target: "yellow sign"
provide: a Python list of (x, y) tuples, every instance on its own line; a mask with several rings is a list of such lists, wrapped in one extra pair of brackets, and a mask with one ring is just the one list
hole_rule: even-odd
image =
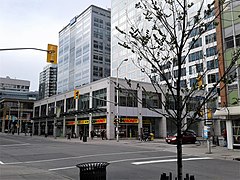
[(47, 62), (50, 63), (57, 64), (57, 56), (58, 46), (56, 45), (48, 44), (48, 48), (47, 51), (48, 49), (47, 54)]
[(89, 124), (89, 120), (80, 120), (79, 119), (78, 124)]
[(121, 118), (120, 121), (120, 123), (137, 123), (140, 121), (136, 118)]
[(92, 124), (99, 124), (106, 123), (106, 118), (101, 118), (99, 119), (94, 119), (92, 120)]

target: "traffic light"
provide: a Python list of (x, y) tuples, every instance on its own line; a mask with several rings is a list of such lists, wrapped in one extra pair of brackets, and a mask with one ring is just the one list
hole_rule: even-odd
[(212, 110), (210, 109), (207, 110), (207, 115), (208, 119), (212, 119)]
[(196, 79), (197, 81), (197, 85), (198, 89), (202, 89), (203, 81), (203, 79), (201, 75), (198, 75)]
[(58, 46), (56, 45), (48, 44), (48, 48), (47, 51), (48, 49), (47, 54), (47, 62), (50, 63), (57, 64), (57, 54)]
[(78, 90), (74, 90), (74, 99), (79, 99), (80, 97), (80, 91)]

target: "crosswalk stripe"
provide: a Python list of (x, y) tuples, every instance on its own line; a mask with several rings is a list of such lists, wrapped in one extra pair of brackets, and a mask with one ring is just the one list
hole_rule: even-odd
[[(135, 162), (131, 163), (134, 165), (138, 165), (149, 164), (158, 163), (171, 162), (175, 162), (178, 160), (176, 159), (166, 159), (164, 160), (153, 160), (149, 161)], [(197, 160), (201, 160), (214, 159), (210, 157), (200, 157), (198, 158), (190, 158), (182, 159), (182, 161), (188, 161)]]

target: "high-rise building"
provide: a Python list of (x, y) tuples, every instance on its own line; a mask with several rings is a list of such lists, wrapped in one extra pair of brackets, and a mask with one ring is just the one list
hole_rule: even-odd
[(63, 28), (59, 33), (59, 48), (58, 71), (57, 92), (61, 93), (72, 90), (77, 87), (84, 85), (110, 75), (110, 41), (111, 38), (110, 31), (111, 33), (110, 10), (102, 9), (102, 8), (92, 5), (89, 7), (79, 15), (73, 18), (66, 27)]
[[(117, 75), (117, 68), (119, 78), (123, 78), (126, 77), (133, 80), (142, 81), (146, 81), (150, 82), (149, 78), (145, 74), (141, 72), (141, 68), (137, 67), (137, 57), (129, 50), (122, 47), (118, 44), (122, 40), (124, 40), (124, 36), (116, 29), (116, 25), (120, 29), (128, 32), (133, 24), (141, 29), (151, 29), (152, 25), (144, 18), (143, 13), (140, 9), (136, 9), (135, 6), (139, 1), (135, 0), (130, 1), (126, 0), (119, 1), (117, 0), (112, 0), (111, 16), (112, 28), (112, 32), (111, 36), (112, 40), (111, 47), (112, 52), (111, 61), (111, 76), (116, 77)], [(191, 87), (196, 81), (197, 76), (207, 70), (204, 81), (207, 90), (213, 87), (213, 85), (218, 79), (218, 60), (217, 56), (216, 39), (216, 31), (214, 23), (208, 23), (214, 19), (214, 12), (208, 16), (204, 15), (204, 9), (207, 9), (207, 5), (208, 1), (204, 0), (197, 0), (193, 0), (194, 5), (188, 13), (188, 20), (193, 19), (193, 17), (197, 12), (196, 10), (200, 8), (203, 1), (204, 1), (203, 6), (202, 17), (204, 17), (203, 21), (207, 26), (207, 30), (199, 39), (195, 44), (188, 55), (184, 57), (185, 59), (185, 64), (182, 65), (182, 80), (181, 84), (184, 88), (185, 86)], [(163, 69), (165, 66), (167, 72), (165, 76), (169, 78), (169, 81), (176, 76), (178, 71), (176, 63), (164, 64)], [(189, 38), (187, 43), (191, 44), (192, 39), (198, 37), (199, 33), (199, 29), (197, 27), (192, 33)], [(156, 77), (159, 83), (164, 84), (164, 80), (160, 77)], [(189, 21), (188, 25), (189, 30), (192, 27), (193, 23)], [(123, 63), (119, 69), (118, 68), (121, 63), (124, 59), (128, 59), (128, 61)], [(151, 68), (147, 63), (141, 65)], [(174, 81), (172, 81), (172, 86), (175, 87)], [(186, 49), (190, 47), (187, 45)], [(134, 60), (135, 64), (131, 62)], [(170, 34), (166, 32), (166, 35)], [(155, 77), (153, 73), (153, 77)]]
[(43, 99), (47, 97), (49, 97), (56, 94), (57, 86), (57, 65), (53, 64), (48, 64), (50, 65), (45, 66), (43, 70), (40, 74), (39, 83), (39, 99)]

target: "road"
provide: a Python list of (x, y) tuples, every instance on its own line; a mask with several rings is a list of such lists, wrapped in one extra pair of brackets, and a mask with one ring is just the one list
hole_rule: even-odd
[[(105, 161), (111, 163), (107, 168), (107, 180), (124, 180), (128, 179), (135, 180), (158, 180), (162, 172), (173, 172), (176, 177), (176, 154), (167, 150), (174, 147), (164, 143), (154, 146), (147, 142), (135, 144), (135, 145), (119, 143), (114, 143), (107, 141), (97, 140), (85, 142), (66, 140), (55, 140), (48, 138), (0, 134), (0, 165), (1, 169), (0, 180), (10, 179), (33, 179), (33, 175), (38, 172), (37, 179), (46, 179), (47, 175), (51, 174), (62, 178), (63, 179), (79, 179), (79, 170), (76, 166), (77, 164), (85, 162), (100, 162)], [(221, 160), (202, 156), (202, 157), (185, 154), (183, 158), (184, 174), (189, 173), (195, 176), (196, 179), (213, 180), (226, 180), (224, 179), (233, 180), (240, 179), (240, 165), (239, 161)], [(15, 171), (22, 171), (21, 178), (14, 177)]]

